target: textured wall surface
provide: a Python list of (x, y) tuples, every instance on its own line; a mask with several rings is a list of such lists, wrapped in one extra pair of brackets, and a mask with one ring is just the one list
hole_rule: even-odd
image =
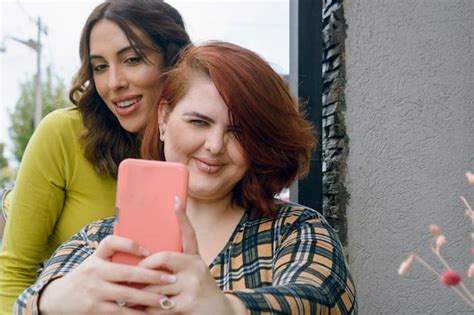
[(347, 244), (347, 228), (346, 211), (348, 195), (344, 185), (344, 179), (346, 168), (346, 160), (349, 147), (346, 134), (343, 112), (345, 108), (344, 89), (345, 79), (344, 48), (345, 40), (345, 22), (343, 8), (343, 0), (323, 0), (322, 6), (323, 12), (323, 60), (322, 69), (323, 73), (322, 102), (322, 148), (323, 170), (323, 214), (338, 233), (343, 246)]
[(473, 257), (468, 252), (470, 227), (465, 221), (463, 208), (459, 198), (461, 194), (474, 204), (474, 189), (468, 186), (463, 174), (466, 170), (474, 170), (474, 0), (449, 0), (349, 0), (343, 2), (347, 26), (346, 51), (346, 104), (345, 121), (350, 144), (347, 165), (346, 185), (350, 198), (347, 209), (349, 258), (358, 291), (360, 314), (473, 314), (451, 291), (440, 286), (435, 278), (418, 264), (414, 264), (408, 275), (403, 278), (397, 275), (398, 266), (413, 249), (429, 260), (432, 256), (428, 249), (429, 235), (427, 224), (436, 223), (444, 230), (448, 243), (445, 253), (453, 267), (465, 273)]

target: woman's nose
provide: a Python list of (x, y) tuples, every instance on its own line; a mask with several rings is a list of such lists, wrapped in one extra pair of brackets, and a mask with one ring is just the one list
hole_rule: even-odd
[(116, 90), (126, 87), (128, 83), (125, 74), (117, 67), (110, 67), (109, 74), (109, 78), (108, 85), (109, 89)]
[(226, 133), (219, 130), (212, 130), (208, 135), (207, 140), (206, 138), (205, 148), (211, 155), (216, 156), (224, 153), (225, 152), (226, 140), (227, 136)]

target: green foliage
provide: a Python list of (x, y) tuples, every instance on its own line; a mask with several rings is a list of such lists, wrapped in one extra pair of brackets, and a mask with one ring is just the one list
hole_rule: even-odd
[(6, 158), (4, 156), (4, 151), (5, 145), (2, 143), (0, 143), (0, 170), (6, 167), (8, 167), (8, 162)]
[[(0, 170), (0, 189), (2, 189), (6, 187), (12, 187), (14, 183), (14, 179), (16, 178), (17, 171), (18, 170), (14, 168), (5, 167), (1, 169)], [(0, 233), (0, 237), (1, 239), (1, 235)]]
[[(35, 113), (34, 102), (35, 79), (33, 75), (31, 79), (21, 83), (21, 94), (14, 109), (10, 114), (11, 122), (11, 126), (9, 132), (13, 145), (13, 153), (16, 159), (20, 162), (27, 144), (34, 130), (34, 111)], [(51, 70), (48, 66), (45, 76), (42, 81), (42, 109), (43, 117), (48, 113), (56, 109), (65, 107), (67, 104), (67, 92), (64, 82), (58, 77), (53, 75)]]
[(4, 156), (4, 152), (5, 144), (1, 143), (0, 144), (0, 189), (1, 189), (7, 186), (11, 186), (13, 182), (13, 180), (16, 174), (14, 169), (10, 169), (8, 166), (8, 161)]

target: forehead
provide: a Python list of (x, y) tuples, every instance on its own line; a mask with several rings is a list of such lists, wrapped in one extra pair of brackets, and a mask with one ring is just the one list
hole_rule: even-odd
[[(109, 47), (130, 45), (136, 43), (130, 42), (125, 32), (120, 25), (113, 21), (108, 19), (101, 19), (92, 27), (91, 32), (89, 38), (90, 42), (89, 46), (91, 51), (97, 48), (105, 49)], [(149, 37), (143, 33), (143, 31), (138, 28), (134, 26), (130, 26), (130, 30), (146, 45), (153, 46), (153, 43)]]
[(173, 111), (183, 113), (188, 111), (192, 111), (200, 113), (215, 119), (224, 120), (227, 124), (229, 110), (211, 78), (204, 74), (192, 74), (188, 80), (187, 89), (182, 98), (177, 103)]

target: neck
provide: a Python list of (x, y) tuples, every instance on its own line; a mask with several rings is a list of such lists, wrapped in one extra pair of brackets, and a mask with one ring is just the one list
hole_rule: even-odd
[(223, 249), (231, 237), (233, 232), (243, 215), (244, 209), (238, 206), (233, 205), (231, 197), (212, 201), (210, 200), (197, 200), (188, 196), (186, 211), (189, 218), (195, 231), (200, 254), (207, 265), (211, 264), (214, 259)]
[(239, 206), (233, 204), (231, 195), (230, 195), (218, 200), (205, 200), (188, 197), (186, 211), (189, 218), (196, 230), (205, 229), (212, 227), (221, 222), (233, 217), (237, 216), (240, 218), (244, 210)]

